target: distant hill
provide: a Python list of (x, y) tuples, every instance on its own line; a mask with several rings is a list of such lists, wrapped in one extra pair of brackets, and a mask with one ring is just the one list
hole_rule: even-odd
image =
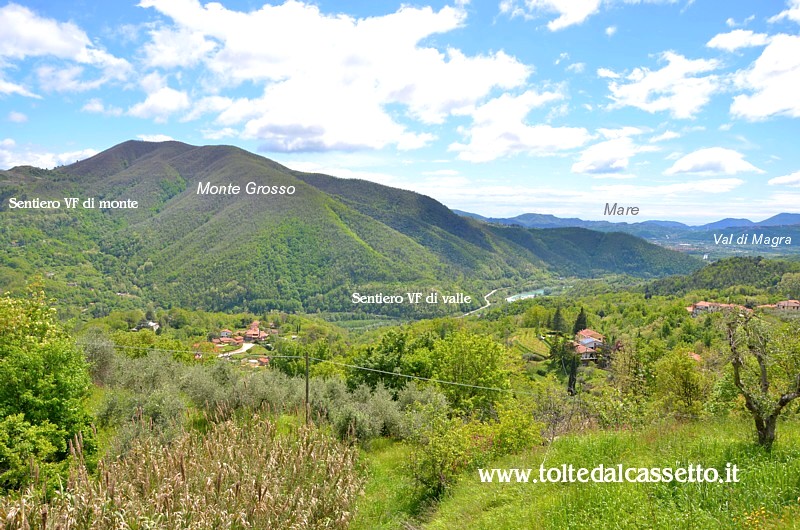
[(589, 221), (576, 218), (562, 218), (546, 214), (528, 213), (509, 218), (489, 218), (477, 214), (456, 210), (452, 210), (460, 215), (481, 220), (486, 222), (505, 225), (517, 225), (530, 228), (579, 227), (603, 231), (618, 231), (636, 234), (656, 230), (663, 229), (668, 232), (677, 230), (698, 231), (733, 228), (766, 227), (800, 225), (800, 213), (781, 213), (759, 222), (754, 222), (748, 219), (727, 218), (715, 222), (693, 226), (674, 221), (662, 220), (651, 220), (635, 223), (600, 221)]
[(759, 257), (735, 257), (721, 260), (685, 276), (665, 278), (652, 282), (648, 287), (649, 292), (655, 294), (679, 296), (694, 290), (721, 290), (736, 286), (746, 286), (762, 289), (776, 286), (786, 272), (800, 272), (800, 262), (794, 261), (769, 260)]
[(726, 218), (721, 220), (696, 227), (691, 227), (695, 229), (708, 230), (723, 229), (754, 226), (757, 224), (747, 219)]
[[(585, 230), (534, 230), (493, 225), (458, 215), (430, 197), (369, 182), (294, 171), (268, 159), (234, 147), (128, 141), (75, 164), (49, 171), (26, 167), (0, 172), (0, 217), (0, 289), (18, 289), (29, 278), (40, 273), (52, 295), (72, 301), (76, 311), (100, 314), (112, 307), (141, 307), (151, 304), (215, 310), (364, 311), (409, 316), (477, 308), (482, 295), (495, 287), (557, 275), (592, 276), (623, 273), (646, 278), (690, 272), (701, 266), (699, 260), (620, 234), (602, 234)], [(407, 305), (353, 306), (352, 292), (397, 294), (431, 289), (472, 294), (475, 301), (470, 307), (413, 309)], [(137, 199), (138, 209), (8, 210), (8, 197), (29, 198), (95, 197), (99, 200)], [(252, 195), (244, 192), (246, 184), (294, 188), (294, 195)], [(243, 188), (239, 195), (198, 195), (200, 183)]]

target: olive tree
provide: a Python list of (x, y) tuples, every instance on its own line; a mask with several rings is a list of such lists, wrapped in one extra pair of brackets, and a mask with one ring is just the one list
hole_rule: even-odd
[(756, 427), (758, 444), (770, 449), (776, 437), (776, 428), (778, 418), (787, 405), (800, 396), (800, 346), (796, 338), (800, 330), (796, 325), (792, 326), (785, 324), (771, 324), (751, 313), (730, 314), (726, 320), (727, 339), (731, 354), (730, 360), (733, 372), (733, 381), (745, 401), (745, 406), (752, 416)]

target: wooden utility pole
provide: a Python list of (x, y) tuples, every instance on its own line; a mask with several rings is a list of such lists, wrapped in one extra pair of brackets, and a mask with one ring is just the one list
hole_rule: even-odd
[(307, 425), (309, 422), (309, 406), (310, 408), (309, 399), (309, 357), (308, 348), (305, 348), (305, 421)]

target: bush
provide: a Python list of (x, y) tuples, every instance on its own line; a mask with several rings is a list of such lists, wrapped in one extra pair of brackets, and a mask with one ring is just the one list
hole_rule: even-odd
[(63, 433), (55, 426), (47, 422), (37, 425), (32, 425), (24, 419), (24, 414), (17, 414), (1, 419), (0, 424), (0, 490), (16, 489), (26, 484), (29, 478), (32, 460), (38, 463), (40, 475), (50, 477), (54, 462), (58, 452), (63, 452), (66, 445), (63, 438)]

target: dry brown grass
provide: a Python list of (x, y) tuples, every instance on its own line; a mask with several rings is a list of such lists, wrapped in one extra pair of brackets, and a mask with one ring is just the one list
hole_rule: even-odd
[(345, 529), (352, 518), (356, 499), (362, 490), (364, 478), (357, 468), (357, 451), (338, 442), (314, 427), (300, 427), (287, 434), (278, 435), (273, 422), (259, 414), (244, 420), (229, 420), (214, 424), (205, 434), (187, 433), (166, 447), (149, 438), (140, 441), (125, 457), (109, 462), (101, 461), (96, 476), (90, 476), (82, 460), (79, 443), (68, 483), (47, 502), (42, 501), (42, 493), (31, 487), (16, 499), (0, 499), (0, 528), (11, 530), (44, 529), (76, 530), (83, 529)]

